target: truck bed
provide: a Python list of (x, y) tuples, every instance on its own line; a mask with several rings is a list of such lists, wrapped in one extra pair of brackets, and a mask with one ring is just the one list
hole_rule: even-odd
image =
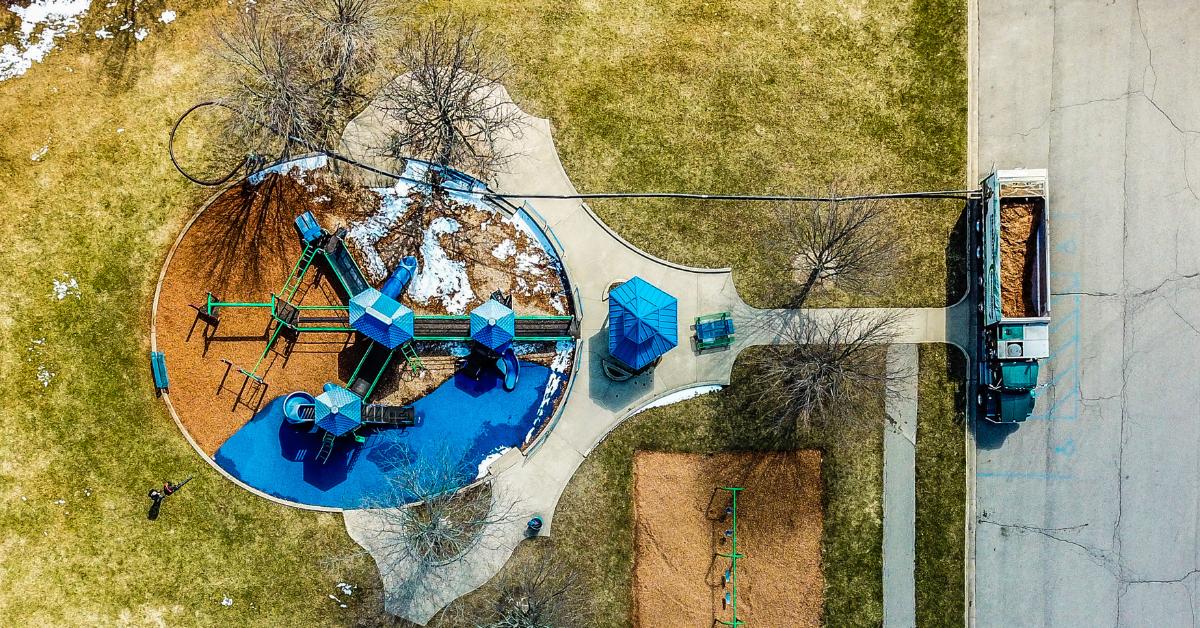
[(1040, 268), (1041, 256), (1045, 255), (1041, 245), (1043, 239), (1041, 235), (1045, 204), (1044, 198), (1028, 197), (1002, 198), (1000, 205), (1000, 261), (1002, 312), (1003, 318), (1030, 318), (1044, 315)]

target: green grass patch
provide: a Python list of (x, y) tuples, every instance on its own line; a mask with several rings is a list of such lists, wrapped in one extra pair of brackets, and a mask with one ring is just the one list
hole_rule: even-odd
[[(464, 0), (432, 3), (482, 17), (497, 34), (516, 70), (510, 80), (512, 96), (527, 110), (551, 120), (566, 172), (581, 191), (705, 191), (729, 193), (822, 193), (832, 181), (844, 181), (843, 190), (876, 191), (962, 188), (965, 178), (966, 121), (965, 4), (954, 0), (873, 0), (869, 2), (779, 2), (772, 0), (723, 0), (701, 3), (685, 0), (594, 3), (565, 0), (538, 0), (516, 3)], [(701, 266), (732, 266), (742, 298), (759, 306), (782, 304), (786, 272), (765, 262), (762, 205), (660, 200), (593, 202), (599, 215), (631, 242), (671, 261)], [(963, 206), (953, 201), (897, 202), (893, 216), (901, 251), (895, 290), (883, 299), (888, 305), (944, 306), (947, 275), (960, 269), (956, 252), (947, 262), (947, 239)]]
[(916, 453), (916, 596), (917, 624), (921, 626), (962, 626), (964, 610), (964, 586), (966, 479), (964, 416), (958, 409), (956, 398), (963, 366), (961, 358), (951, 359), (958, 351), (943, 345), (926, 345), (920, 351), (918, 433)]

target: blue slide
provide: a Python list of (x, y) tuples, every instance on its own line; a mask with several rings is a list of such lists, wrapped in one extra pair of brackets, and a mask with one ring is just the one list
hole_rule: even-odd
[(400, 295), (415, 274), (417, 269), (417, 259), (413, 256), (407, 256), (402, 258), (397, 266), (386, 280), (380, 289), (381, 293), (393, 299), (399, 300)]
[(517, 384), (520, 367), (520, 365), (513, 349), (508, 348), (497, 361), (497, 367), (504, 379), (504, 390), (511, 391), (515, 389)]

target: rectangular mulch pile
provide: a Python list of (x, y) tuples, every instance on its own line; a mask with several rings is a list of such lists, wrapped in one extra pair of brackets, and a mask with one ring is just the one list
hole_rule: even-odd
[(765, 627), (819, 626), (823, 603), (823, 582), (820, 553), (823, 520), (820, 468), (822, 455), (816, 451), (695, 454), (637, 452), (634, 462), (634, 498), (635, 504), (634, 625), (648, 628), (662, 626), (711, 626), (714, 618), (730, 620), (730, 610), (722, 608), (721, 576), (730, 561), (713, 555), (730, 550), (724, 533), (731, 521), (717, 519), (727, 503), (724, 490), (714, 495), (715, 487), (743, 486), (738, 499), (738, 549), (744, 556), (738, 567), (738, 616), (749, 625)]

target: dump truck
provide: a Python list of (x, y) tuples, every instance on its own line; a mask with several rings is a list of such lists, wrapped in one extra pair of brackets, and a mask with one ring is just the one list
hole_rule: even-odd
[(974, 223), (976, 235), (975, 257), (978, 273), (979, 301), (979, 330), (977, 400), (981, 417), (997, 423), (1017, 423), (1025, 420), (1032, 414), (1039, 377), (1039, 363), (1050, 356), (1049, 328), (1050, 320), (1048, 225), (1048, 173), (1043, 169), (996, 170), (981, 182), (982, 191)]

